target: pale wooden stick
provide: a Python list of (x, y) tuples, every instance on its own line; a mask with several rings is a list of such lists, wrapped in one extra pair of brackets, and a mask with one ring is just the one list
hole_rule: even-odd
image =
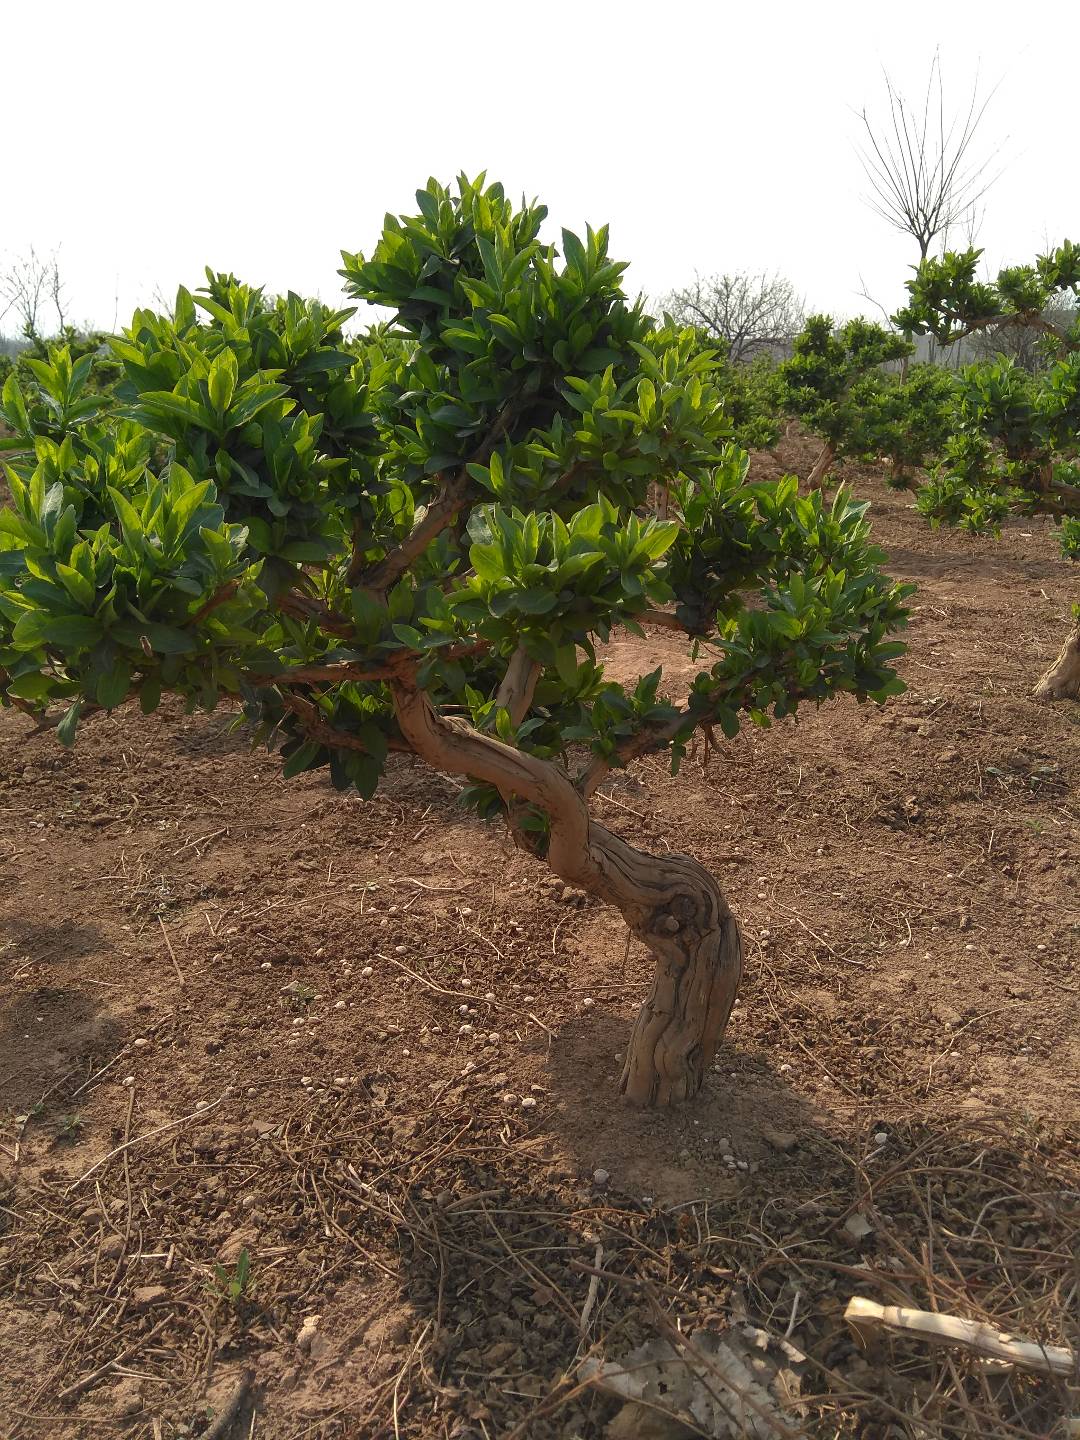
[(159, 922), (168, 952), (178, 979), (182, 987), (185, 983), (185, 978), (177, 961), (175, 953), (169, 936), (163, 920), (160, 914), (157, 917)]
[(1073, 1351), (1067, 1348), (1018, 1341), (986, 1324), (957, 1317), (898, 1306), (884, 1306), (862, 1297), (852, 1297), (846, 1309), (844, 1318), (861, 1345), (865, 1346), (883, 1332), (916, 1335), (933, 1343), (955, 1345), (972, 1350), (980, 1355), (1014, 1364), (1023, 1368), (1066, 1377), (1075, 1374), (1077, 1361)]

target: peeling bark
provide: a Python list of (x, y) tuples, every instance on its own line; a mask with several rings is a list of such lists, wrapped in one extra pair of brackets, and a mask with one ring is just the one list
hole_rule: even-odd
[(819, 490), (823, 488), (827, 472), (832, 464), (836, 457), (836, 450), (832, 442), (825, 442), (808, 476), (808, 487), (812, 490)]
[[(496, 785), (511, 811), (526, 802), (544, 811), (551, 821), (547, 863), (559, 876), (619, 908), (633, 934), (655, 955), (656, 971), (651, 989), (634, 1026), (620, 1087), (629, 1100), (637, 1105), (669, 1105), (696, 1095), (721, 1041), (735, 999), (742, 969), (740, 930), (713, 876), (693, 858), (676, 855), (654, 856), (633, 847), (592, 820), (583, 797), (559, 766), (515, 749), (459, 719), (438, 714), (423, 691), (406, 679), (391, 682), (399, 725), (407, 741), (432, 767)], [(521, 830), (514, 830), (517, 843), (526, 843)]]
[(1036, 699), (1055, 700), (1068, 698), (1080, 699), (1080, 626), (1077, 626), (1066, 641), (1056, 660), (1040, 679), (1033, 692)]

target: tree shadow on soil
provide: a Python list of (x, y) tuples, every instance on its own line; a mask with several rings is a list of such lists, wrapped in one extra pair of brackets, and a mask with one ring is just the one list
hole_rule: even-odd
[[(438, 1175), (407, 1185), (397, 1231), (409, 1318), (397, 1318), (409, 1403), (400, 1434), (428, 1434), (420, 1415), (448, 1409), (461, 1436), (602, 1437), (618, 1405), (579, 1381), (583, 1357), (617, 1360), (677, 1320), (684, 1331), (748, 1324), (789, 1340), (808, 1357), (804, 1392), (818, 1396), (805, 1415), (789, 1414), (791, 1436), (835, 1434), (843, 1416), (893, 1435), (962, 1440), (1007, 1433), (1046, 1434), (1069, 1406), (1064, 1384), (1004, 1372), (990, 1379), (972, 1357), (939, 1352), (913, 1339), (864, 1357), (842, 1320), (850, 1296), (960, 1314), (1054, 1343), (1068, 1330), (1068, 1290), (1078, 1222), (1062, 1181), (1038, 1156), (1039, 1139), (1011, 1121), (1008, 1127), (911, 1125), (831, 1131), (781, 1077), (745, 1060), (694, 1104), (661, 1114), (630, 1113), (614, 1097), (609, 1068), (590, 1060), (601, 1044), (625, 1038), (625, 1027), (588, 1018), (588, 1028), (557, 1041), (552, 1060), (552, 1117), (559, 1145), (513, 1142), (509, 1129), (486, 1152), (446, 1153)], [(704, 1158), (709, 1144), (677, 1148), (680, 1138), (713, 1123), (722, 1105), (736, 1167)]]
[[(75, 921), (52, 923), (20, 916), (7, 916), (4, 921), (4, 931), (9, 953), (28, 954), (36, 961), (54, 963), (80, 959), (92, 955), (101, 948), (104, 938), (101, 929), (95, 923)], [(18, 968), (9, 962), (7, 969)]]
[(86, 1066), (86, 1057), (114, 1053), (122, 1042), (123, 1024), (114, 1014), (102, 1008), (105, 1003), (83, 990), (59, 986), (38, 986), (9, 998), (0, 1010), (0, 1111), (7, 1109), (25, 1110), (39, 1103), (64, 1075), (78, 1065)]
[[(1078, 1224), (1061, 1176), (1039, 1159), (1040, 1139), (1015, 1125), (913, 1125), (837, 1130), (766, 1067), (727, 1053), (730, 1070), (695, 1103), (664, 1113), (630, 1112), (612, 1096), (612, 1065), (592, 1060), (600, 1046), (625, 1040), (625, 1026), (590, 1019), (575, 1035), (560, 1035), (552, 1054), (553, 1125), (563, 1153), (507, 1140), (479, 1156), (452, 1156), (437, 1184), (410, 1184), (397, 1229), (408, 1318), (397, 1312), (404, 1364), (409, 1346), (424, 1357), (419, 1371), (409, 1370), (412, 1401), (401, 1434), (421, 1434), (417, 1411), (440, 1390), (462, 1436), (601, 1437), (619, 1406), (578, 1381), (586, 1354), (612, 1360), (665, 1333), (663, 1315), (690, 1332), (745, 1323), (789, 1339), (809, 1358), (804, 1391), (826, 1397), (790, 1419), (792, 1436), (833, 1434), (842, 1414), (900, 1437), (976, 1440), (989, 1434), (1048, 1433), (1069, 1404), (1065, 1385), (1013, 1373), (990, 1378), (972, 1357), (904, 1340), (864, 1356), (841, 1317), (850, 1296), (955, 1313), (1059, 1345), (1068, 1329), (1068, 1288)], [(704, 1131), (721, 1117), (738, 1169), (725, 1164)]]

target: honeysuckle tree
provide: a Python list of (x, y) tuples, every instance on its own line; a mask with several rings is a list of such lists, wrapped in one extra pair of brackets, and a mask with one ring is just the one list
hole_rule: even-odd
[[(0, 514), (0, 660), (4, 698), (35, 716), (62, 711), (58, 738), (69, 744), (87, 715), (132, 701), (151, 713), (166, 692), (199, 707), (234, 700), (282, 755), (286, 775), (325, 768), (333, 786), (371, 796), (398, 754), (467, 779), (466, 800), (566, 880), (615, 905), (656, 961), (655, 977), (629, 1042), (621, 1089), (636, 1103), (670, 1103), (696, 1093), (732, 1010), (742, 964), (739, 929), (714, 878), (692, 857), (644, 853), (592, 819), (589, 800), (612, 771), (649, 752), (668, 751), (676, 766), (695, 730), (717, 726), (728, 736), (843, 692), (880, 701), (903, 687), (892, 672), (905, 592), (880, 573), (863, 510), (846, 495), (799, 497), (795, 479), (749, 485), (704, 357), (688, 332), (660, 330), (623, 295), (604, 229), (563, 235), (557, 248), (541, 238), (542, 206), (512, 206), (499, 186), (460, 178), (453, 192), (429, 181), (414, 216), (389, 218), (371, 255), (345, 253), (343, 274), (351, 295), (392, 311), (388, 328), (350, 343), (341, 330), (349, 314), (289, 295), (278, 300), (218, 274), (196, 296), (181, 288), (172, 316), (140, 311), (113, 347), (126, 373), (116, 409), (85, 393), (86, 367), (60, 350), (29, 391), (10, 379), (3, 396), (13, 506)], [(659, 669), (624, 687), (605, 678), (600, 642), (648, 621), (685, 634), (701, 666), (685, 697), (665, 697)], [(671, 482), (674, 520), (641, 516), (649, 485)]]
[(787, 412), (796, 417), (823, 442), (807, 480), (811, 490), (821, 488), (835, 460), (863, 456), (875, 449), (871, 424), (883, 378), (882, 365), (909, 356), (913, 347), (899, 334), (859, 317), (838, 328), (828, 315), (811, 316), (793, 342), (793, 355), (778, 366), (781, 402)]
[[(1049, 514), (1057, 525), (1063, 552), (1071, 559), (1080, 559), (1080, 323), (1063, 324), (1053, 309), (1054, 300), (1080, 297), (1080, 245), (1069, 242), (1037, 259), (1035, 264), (1003, 268), (993, 282), (978, 280), (979, 249), (923, 261), (908, 284), (909, 304), (895, 319), (907, 334), (931, 334), (945, 346), (977, 332), (998, 333), (1018, 328), (1034, 332), (1044, 344), (1044, 365), (1034, 373), (1004, 358), (968, 366), (958, 378), (956, 424), (938, 474), (919, 494), (917, 505), (932, 523), (960, 524), (975, 532), (995, 532), (1008, 514)], [(1080, 606), (1073, 605), (1074, 627), (1054, 665), (1040, 678), (1034, 693), (1042, 699), (1080, 697)]]

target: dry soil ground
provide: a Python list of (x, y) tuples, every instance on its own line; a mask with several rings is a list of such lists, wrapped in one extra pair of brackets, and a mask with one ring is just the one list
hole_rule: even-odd
[[(1064, 636), (1072, 579), (1041, 522), (1011, 525), (999, 543), (935, 534), (870, 471), (854, 471), (896, 575), (916, 582), (904, 697), (883, 709), (840, 702), (691, 760), (675, 780), (654, 762), (618, 777), (597, 804), (605, 822), (642, 846), (687, 850), (715, 869), (744, 927), (748, 976), (722, 1056), (700, 1100), (673, 1113), (638, 1114), (614, 1099), (619, 1058), (649, 967), (614, 913), (566, 889), (457, 806), (455, 786), (401, 760), (373, 804), (336, 796), (319, 775), (283, 783), (274, 757), (251, 752), (225, 716), (97, 717), (69, 754), (6, 711), (0, 725), (0, 1437), (179, 1436), (601, 1437), (619, 1406), (580, 1381), (584, 1356), (617, 1358), (677, 1320), (685, 1330), (749, 1324), (789, 1338), (804, 1354), (802, 1408), (788, 1412), (786, 1435), (1044, 1436), (1071, 1403), (1064, 1390), (903, 1343), (863, 1358), (846, 1334), (841, 1311), (852, 1293), (993, 1320), (1020, 1335), (1075, 1344), (1077, 1211), (1080, 706), (1037, 706), (1027, 693)], [(635, 675), (663, 660), (672, 692), (694, 668), (668, 633), (613, 644), (612, 672)], [(757, 469), (807, 468), (807, 447), (794, 441)], [(684, 1434), (623, 1416), (624, 1434)]]

